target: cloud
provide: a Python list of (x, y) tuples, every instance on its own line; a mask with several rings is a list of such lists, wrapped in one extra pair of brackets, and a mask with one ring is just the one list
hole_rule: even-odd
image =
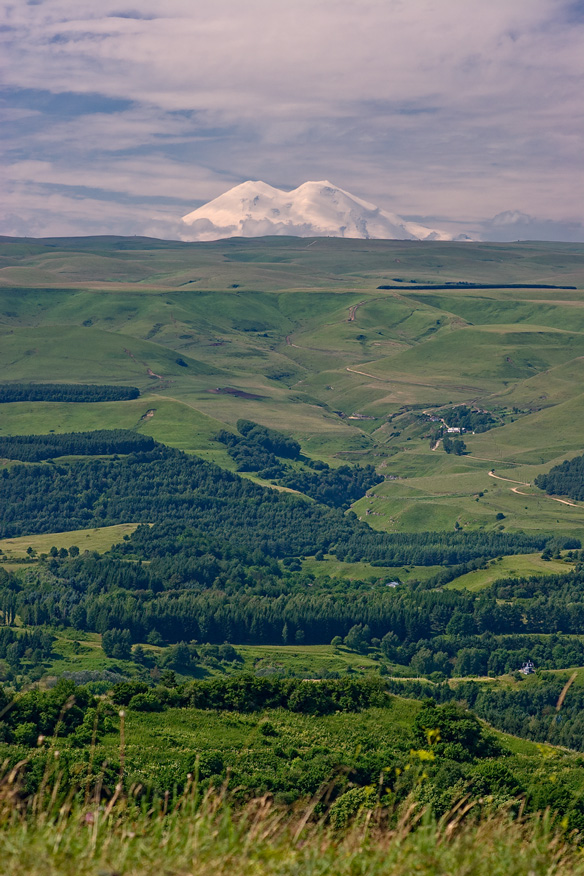
[(490, 227), (488, 217), (515, 210), (577, 229), (584, 219), (581, 193), (575, 183), (582, 175), (581, 125), (584, 4), (562, 0), (393, 0), (290, 0), (285, 5), (268, 0), (219, 0), (194, 7), (191, 0), (141, 0), (138, 8), (112, 0), (47, 0), (37, 4), (7, 4), (0, 10), (1, 110), (5, 120), (0, 160), (20, 186), (49, 195), (52, 186), (71, 187), (70, 202), (81, 185), (92, 190), (87, 208), (102, 190), (103, 210), (128, 233), (132, 217), (113, 212), (112, 192), (122, 201), (137, 197), (166, 198), (169, 211), (174, 199), (188, 200), (193, 208), (246, 178), (262, 178), (273, 184), (292, 187), (308, 179), (330, 178), (340, 186), (399, 214), (437, 216)]
[(519, 211), (506, 211), (481, 224), (481, 239), (494, 241), (533, 240), (576, 242), (584, 240), (584, 222), (570, 221), (563, 222), (535, 217)]

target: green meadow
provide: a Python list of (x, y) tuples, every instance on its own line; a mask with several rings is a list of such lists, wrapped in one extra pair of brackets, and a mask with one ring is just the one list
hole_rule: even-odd
[(526, 554), (512, 557), (508, 556), (498, 558), (487, 563), (486, 568), (470, 572), (457, 578), (445, 586), (451, 589), (467, 589), (474, 592), (487, 587), (495, 581), (503, 578), (508, 579), (536, 576), (565, 574), (570, 570), (570, 566), (559, 560), (543, 560), (540, 554)]
[(80, 551), (93, 551), (104, 552), (123, 539), (124, 535), (130, 535), (136, 528), (138, 524), (126, 523), (101, 528), (69, 531), (60, 533), (36, 534), (24, 537), (1, 539), (0, 544), (1, 560), (7, 560), (20, 559), (29, 557), (28, 549), (30, 548), (37, 554), (48, 553), (53, 546), (68, 549), (72, 546), (78, 546)]
[[(6, 403), (0, 412), (0, 435), (128, 427), (233, 469), (233, 462), (213, 436), (243, 417), (293, 434), (307, 456), (338, 466), (345, 462), (372, 463), (387, 479), (355, 505), (354, 511), (374, 528), (396, 531), (463, 528), (545, 531), (584, 536), (584, 510), (550, 499), (530, 487), (538, 473), (583, 450), (584, 269), (582, 245), (532, 243), (492, 244), (273, 238), (193, 244), (121, 237), (4, 242), (0, 274), (0, 366), (3, 382), (67, 381), (136, 385), (141, 399), (93, 404)], [(466, 455), (456, 458), (430, 448), (431, 416), (460, 403), (490, 411), (500, 425), (483, 434), (465, 435)], [(521, 484), (491, 478), (490, 470)], [(486, 290), (464, 284), (488, 284)]]

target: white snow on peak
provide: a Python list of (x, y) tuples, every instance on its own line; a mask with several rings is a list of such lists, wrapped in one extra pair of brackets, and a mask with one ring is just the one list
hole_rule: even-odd
[(182, 239), (187, 240), (208, 241), (232, 237), (255, 237), (267, 235), (287, 235), (303, 237), (323, 236), (368, 239), (409, 239), (450, 240), (451, 236), (447, 233), (405, 220), (349, 193), (326, 180), (306, 182), (291, 191), (286, 192), (261, 181), (247, 181), (238, 185), (201, 207), (182, 217)]

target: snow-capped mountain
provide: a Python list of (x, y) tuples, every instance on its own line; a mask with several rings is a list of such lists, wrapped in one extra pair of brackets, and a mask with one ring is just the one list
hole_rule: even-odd
[(303, 237), (323, 236), (368, 239), (398, 239), (451, 240), (451, 235), (401, 218), (358, 198), (326, 181), (307, 182), (288, 192), (273, 187), (261, 181), (247, 181), (233, 188), (182, 218), (181, 237), (185, 240), (207, 241), (232, 237), (254, 237), (268, 235), (287, 235)]

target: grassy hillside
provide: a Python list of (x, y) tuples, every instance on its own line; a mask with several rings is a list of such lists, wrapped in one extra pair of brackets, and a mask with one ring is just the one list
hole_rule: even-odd
[(72, 545), (77, 545), (81, 551), (86, 550), (104, 552), (120, 541), (124, 536), (132, 533), (136, 528), (138, 524), (130, 523), (92, 529), (76, 530), (59, 533), (39, 534), (17, 538), (0, 539), (0, 552), (4, 555), (3, 560), (21, 559), (30, 556), (26, 551), (31, 547), (36, 554), (48, 553), (52, 546), (69, 549)]
[[(64, 796), (62, 783), (83, 772), (70, 769), (74, 752), (65, 740), (44, 740), (31, 756), (40, 765), (48, 753), (41, 791), (29, 798), (18, 783), (26, 764), (0, 777), (0, 851), (3, 871), (18, 876), (44, 874), (95, 876), (170, 873), (293, 876), (309, 873), (342, 876), (366, 872), (375, 876), (472, 872), (481, 876), (528, 876), (560, 873), (575, 876), (583, 872), (578, 834), (571, 825), (579, 816), (578, 801), (583, 779), (580, 758), (549, 746), (538, 746), (499, 734), (499, 739), (506, 748), (505, 762), (459, 763), (426, 750), (412, 750), (412, 729), (421, 705), (394, 696), (386, 709), (369, 709), (356, 715), (338, 713), (319, 718), (277, 710), (259, 714), (171, 709), (162, 714), (144, 714), (127, 708), (89, 755), (90, 763), (100, 774), (100, 785), (81, 788), (75, 800)], [(227, 764), (231, 765), (230, 785), (243, 776), (245, 787), (289, 781), (303, 799), (296, 807), (286, 806), (269, 792), (237, 807), (241, 786), (233, 791), (206, 791)], [(511, 784), (553, 795), (558, 790), (573, 802), (569, 819), (561, 812), (517, 816), (518, 803), (506, 790)], [(462, 796), (470, 770), (474, 771), (475, 793), (472, 798)], [(364, 784), (380, 762), (384, 781)], [(141, 796), (153, 784), (162, 791), (150, 798)], [(439, 807), (435, 816), (426, 808), (430, 799)], [(339, 759), (336, 771), (326, 773), (333, 758)], [(381, 744), (385, 760), (378, 761)]]
[[(492, 467), (509, 478), (518, 465), (526, 484), (547, 467), (581, 451), (582, 409), (580, 388), (584, 350), (584, 271), (580, 244), (467, 244), (277, 238), (193, 244), (117, 237), (37, 241), (4, 240), (0, 246), (0, 373), (3, 381), (70, 381), (137, 385), (143, 394), (138, 401), (96, 404), (20, 403), (2, 405), (0, 434), (132, 427), (177, 447), (200, 453), (233, 468), (223, 446), (212, 440), (218, 430), (244, 417), (294, 434), (307, 455), (329, 462), (371, 462), (384, 474), (397, 478), (375, 488), (375, 500), (362, 499), (355, 510), (377, 529), (418, 530), (433, 528), (540, 529), (584, 535), (584, 512), (488, 476)], [(455, 458), (430, 447), (431, 415), (462, 403), (490, 411), (500, 426), (482, 434), (466, 436), (467, 455)], [(496, 288), (471, 288), (464, 283), (487, 284)]]

